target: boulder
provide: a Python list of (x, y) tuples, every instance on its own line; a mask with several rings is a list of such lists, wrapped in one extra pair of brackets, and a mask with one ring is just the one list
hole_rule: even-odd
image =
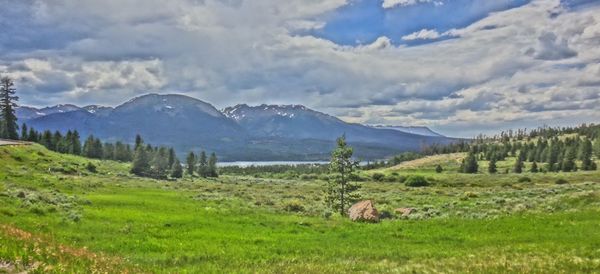
[(405, 217), (409, 215), (415, 211), (415, 209), (413, 208), (398, 208), (394, 210), (396, 213), (401, 214), (401, 216)]
[(349, 216), (352, 221), (379, 222), (379, 214), (377, 210), (374, 205), (373, 201), (369, 200), (364, 200), (353, 205), (348, 211)]

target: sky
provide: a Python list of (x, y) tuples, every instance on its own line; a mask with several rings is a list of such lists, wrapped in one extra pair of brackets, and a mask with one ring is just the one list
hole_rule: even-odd
[(444, 134), (459, 137), (470, 137), (479, 133), (492, 134), (509, 128), (531, 128), (543, 125), (560, 126), (600, 121), (600, 0), (247, 0), (17, 0), (0, 0), (0, 73), (15, 80), (21, 105), (44, 106), (66, 103), (81, 105), (95, 104), (115, 106), (133, 97), (148, 93), (176, 93), (192, 96), (222, 108), (240, 103), (255, 104), (298, 104), (339, 117), (345, 121), (370, 124), (428, 126)]

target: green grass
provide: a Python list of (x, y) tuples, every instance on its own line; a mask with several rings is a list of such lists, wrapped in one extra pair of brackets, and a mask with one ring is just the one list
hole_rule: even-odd
[[(418, 213), (405, 218), (397, 216), (377, 224), (354, 223), (336, 215), (324, 219), (321, 197), (323, 182), (267, 179), (227, 176), (214, 180), (188, 178), (178, 181), (158, 181), (130, 176), (126, 164), (102, 161), (92, 161), (98, 168), (98, 174), (85, 171), (88, 159), (52, 153), (38, 146), (0, 148), (0, 262), (9, 262), (12, 268), (37, 272), (72, 272), (87, 273), (94, 269), (101, 272), (254, 273), (325, 273), (358, 272), (407, 273), (411, 272), (500, 273), (512, 272), (551, 273), (600, 272), (600, 192), (598, 172), (559, 174), (570, 184), (554, 185), (555, 174), (527, 174), (532, 182), (518, 183), (518, 178), (526, 175), (493, 175), (437, 174), (424, 170), (398, 171), (379, 171), (387, 173), (422, 174), (431, 180), (432, 187), (411, 188), (399, 183), (365, 182), (362, 191), (363, 197), (374, 199), (379, 209), (391, 211), (397, 207), (415, 207)], [(305, 210), (295, 213), (286, 211), (286, 204), (291, 201), (301, 204)], [(26, 237), (19, 231), (23, 230), (32, 234)]]

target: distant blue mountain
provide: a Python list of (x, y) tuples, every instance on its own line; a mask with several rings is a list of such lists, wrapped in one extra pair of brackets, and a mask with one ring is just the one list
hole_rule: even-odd
[(381, 129), (388, 129), (395, 130), (407, 133), (425, 136), (440, 137), (445, 137), (445, 136), (434, 131), (424, 126), (386, 126), (376, 125), (378, 126), (373, 126), (374, 128)]
[(188, 96), (148, 94), (131, 100), (114, 108), (98, 106), (87, 106), (82, 108), (70, 105), (61, 105), (54, 107), (38, 109), (23, 106), (16, 111), (20, 121), (39, 130), (60, 130), (77, 129), (83, 137), (94, 135), (106, 141), (120, 141), (132, 143), (136, 134), (142, 135), (147, 143), (173, 146), (181, 157), (190, 150), (216, 152), (222, 160), (326, 160), (338, 137), (345, 134), (349, 142), (355, 149), (357, 156), (363, 159), (381, 159), (403, 151), (417, 151), (428, 144), (452, 142), (454, 139), (432, 133), (403, 131), (398, 128), (379, 128), (345, 122), (335, 117), (297, 105), (271, 105), (249, 106), (244, 104), (226, 108), (221, 111), (207, 103)]

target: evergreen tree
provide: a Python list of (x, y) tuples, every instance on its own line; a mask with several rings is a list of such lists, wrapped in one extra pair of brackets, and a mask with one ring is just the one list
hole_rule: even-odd
[(41, 139), (38, 135), (38, 133), (34, 128), (30, 128), (29, 131), (27, 141), (34, 142), (40, 142), (40, 138)]
[(154, 178), (163, 179), (167, 177), (169, 169), (172, 167), (168, 165), (168, 152), (166, 148), (165, 147), (161, 147), (154, 153), (152, 162), (151, 167), (152, 174)]
[(198, 174), (203, 177), (208, 177), (210, 174), (208, 166), (208, 162), (207, 157), (205, 151), (201, 151), (198, 163)]
[(496, 157), (494, 156), (490, 159), (488, 167), (488, 171), (490, 174), (494, 174), (498, 172), (497, 171)]
[(573, 147), (569, 147), (566, 151), (564, 157), (561, 168), (564, 172), (576, 171), (577, 167), (576, 166), (575, 161), (577, 157), (577, 153), (575, 149)]
[(594, 143), (593, 150), (595, 155), (597, 159), (600, 159), (600, 136), (598, 136)]
[(52, 150), (53, 149), (52, 138), (52, 134), (49, 130), (45, 130), (42, 135), (42, 137), (40, 141), (41, 144), (48, 149)]
[(135, 145), (134, 150), (138, 151), (137, 150), (138, 148), (144, 144), (144, 142), (142, 138), (138, 133), (135, 138)]
[(180, 162), (177, 158), (175, 158), (172, 166), (171, 167), (171, 172), (170, 176), (173, 178), (182, 178), (183, 174), (183, 171), (182, 166)]
[(438, 164), (436, 167), (435, 171), (437, 172), (435, 173), (442, 173), (443, 171), (443, 170), (442, 166)]
[(28, 139), (28, 129), (26, 124), (24, 122), (21, 127), (21, 135), (20, 139), (24, 141), (27, 141)]
[(59, 131), (55, 131), (52, 138), (52, 141), (53, 147), (50, 149), (57, 152), (64, 153), (65, 145), (62, 135)]
[(108, 160), (114, 160), (115, 158), (115, 146), (111, 143), (106, 143), (103, 145), (103, 149), (102, 158)]
[(515, 164), (513, 168), (513, 172), (516, 173), (522, 173), (524, 165), (524, 164), (520, 157), (517, 157)]
[(147, 175), (148, 172), (150, 168), (150, 163), (146, 148), (145, 149), (142, 145), (138, 145), (138, 147), (135, 151), (135, 154), (134, 154), (132, 166), (131, 173), (141, 176)]
[(579, 151), (580, 159), (582, 162), (581, 169), (584, 170), (593, 170), (592, 159), (593, 150), (592, 149), (592, 144), (590, 140), (586, 138), (582, 143), (580, 147), (580, 153)]
[(19, 139), (17, 120), (17, 118), (15, 114), (15, 110), (17, 106), (16, 102), (20, 99), (16, 96), (15, 97), (16, 90), (14, 87), (14, 83), (11, 78), (7, 77), (0, 78), (0, 138), (11, 139), (15, 140)]
[(353, 178), (355, 169), (358, 167), (358, 162), (352, 159), (353, 149), (347, 145), (345, 135), (337, 139), (337, 146), (332, 153), (330, 164), (330, 170), (334, 175), (333, 180), (329, 182), (325, 199), (329, 207), (339, 211), (341, 215), (346, 215), (346, 209), (352, 204), (360, 198), (355, 191), (359, 189), (359, 186), (350, 182), (351, 178)]
[(70, 144), (71, 142), (71, 149), (72, 149), (70, 153), (76, 155), (81, 155), (82, 151), (80, 136), (77, 130), (74, 130), (72, 134)]
[(207, 172), (209, 177), (218, 177), (217, 166), (217, 158), (215, 153), (213, 151), (210, 156), (208, 160), (208, 172)]
[(186, 170), (187, 174), (192, 175), (193, 175), (196, 164), (197, 161), (196, 156), (193, 152), (189, 152), (189, 153), (186, 159)]
[(477, 158), (473, 150), (471, 150), (465, 159), (463, 159), (461, 166), (461, 172), (466, 173), (477, 173), (478, 171), (478, 165)]
[(173, 148), (169, 148), (168, 155), (168, 163), (169, 167), (172, 167), (175, 161), (176, 157), (176, 156), (175, 152)]

